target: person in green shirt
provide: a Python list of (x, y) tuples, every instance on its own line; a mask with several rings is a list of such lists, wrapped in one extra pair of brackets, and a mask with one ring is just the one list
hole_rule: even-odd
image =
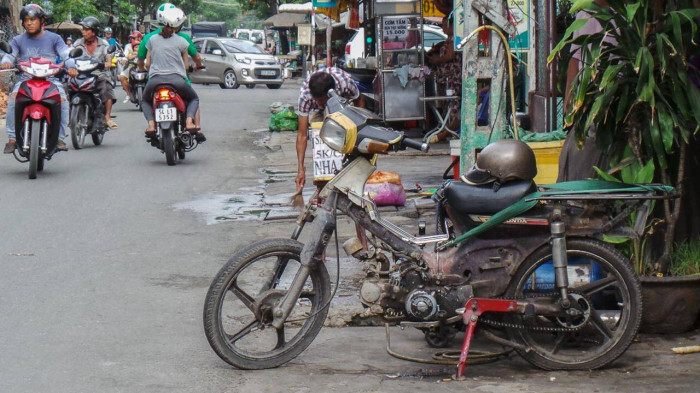
[[(195, 62), (195, 69), (203, 69), (204, 67), (202, 60), (190, 36), (182, 32), (181, 31), (182, 26), (177, 28), (176, 34), (185, 39), (189, 44), (187, 50), (188, 54)], [(137, 58), (145, 61), (148, 56), (147, 42), (153, 36), (161, 33), (162, 28), (159, 28), (145, 35), (142, 39), (137, 54)], [(162, 12), (168, 8), (176, 8), (172, 3), (165, 3), (158, 7), (158, 10), (156, 14), (157, 20), (161, 25), (163, 24), (162, 17)], [(197, 128), (201, 128), (200, 121), (200, 110), (198, 107), (194, 121)], [(186, 82), (191, 85), (189, 78), (185, 78)]]

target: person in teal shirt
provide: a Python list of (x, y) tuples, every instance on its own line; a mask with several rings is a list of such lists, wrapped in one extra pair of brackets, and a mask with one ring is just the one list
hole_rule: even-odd
[[(193, 58), (198, 68), (203, 68), (201, 61), (201, 57), (198, 52), (190, 36), (178, 30), (176, 34), (188, 41), (189, 45), (187, 50), (189, 56)], [(145, 35), (142, 40), (137, 54), (137, 58), (145, 60), (146, 59), (148, 50), (146, 49), (146, 45), (149, 39), (154, 35), (160, 34), (163, 28), (159, 28)], [(187, 83), (190, 84), (189, 78), (186, 78)]]
[[(189, 44), (187, 51), (189, 56), (193, 58), (196, 65), (196, 69), (200, 69), (204, 68), (201, 58), (191, 38), (186, 34), (178, 30), (176, 34), (185, 39)], [(144, 60), (146, 59), (148, 51), (146, 47), (149, 39), (154, 35), (160, 34), (163, 28), (159, 28), (143, 37), (137, 53), (137, 58)], [(200, 110), (198, 106), (194, 120), (197, 129), (201, 127), (200, 118)], [(191, 85), (189, 78), (185, 78), (186, 82)]]

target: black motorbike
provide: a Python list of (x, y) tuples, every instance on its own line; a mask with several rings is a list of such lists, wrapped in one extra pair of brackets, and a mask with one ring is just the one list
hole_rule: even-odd
[(148, 72), (139, 72), (136, 63), (137, 59), (135, 57), (133, 60), (129, 61), (128, 65), (129, 69), (129, 81), (130, 101), (135, 104), (138, 109), (140, 110), (143, 93), (148, 77)]
[[(79, 73), (77, 77), (68, 79), (67, 88), (70, 104), (71, 139), (73, 147), (77, 150), (83, 148), (86, 136), (90, 135), (95, 146), (102, 145), (104, 135), (109, 129), (104, 121), (105, 109), (105, 103), (101, 100), (97, 87), (98, 76), (94, 75), (94, 71), (104, 70), (104, 64), (87, 56), (75, 59), (75, 66)], [(111, 45), (107, 53), (112, 53), (117, 49)]]

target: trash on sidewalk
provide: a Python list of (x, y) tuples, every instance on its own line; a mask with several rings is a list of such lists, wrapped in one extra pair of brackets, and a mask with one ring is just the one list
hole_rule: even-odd
[(272, 113), (269, 123), (269, 127), (270, 131), (296, 131), (298, 128), (298, 115), (292, 110), (285, 109), (277, 113)]
[(700, 352), (700, 345), (693, 345), (695, 346), (676, 347), (672, 348), (672, 351), (677, 354), (687, 354)]
[(284, 104), (281, 102), (274, 102), (269, 106), (271, 114), (276, 114), (286, 110), (294, 111), (294, 106), (291, 104)]

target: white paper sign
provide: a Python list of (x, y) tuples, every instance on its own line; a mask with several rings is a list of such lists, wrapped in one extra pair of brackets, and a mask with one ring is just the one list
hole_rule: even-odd
[(383, 31), (383, 37), (384, 41), (395, 42), (401, 42), (405, 41), (409, 31), (410, 21), (406, 18), (384, 18), (382, 27)]
[(340, 153), (333, 150), (324, 143), (323, 142), (320, 137), (320, 129), (311, 129), (311, 135), (313, 143), (313, 155), (314, 181), (325, 181), (329, 180), (341, 169), (343, 154)]

